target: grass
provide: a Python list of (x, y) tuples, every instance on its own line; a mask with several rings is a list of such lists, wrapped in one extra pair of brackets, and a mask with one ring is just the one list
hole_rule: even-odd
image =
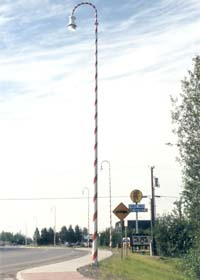
[(168, 258), (152, 257), (129, 252), (128, 256), (121, 259), (120, 253), (114, 253), (112, 257), (103, 261), (99, 263), (98, 279), (105, 280), (166, 280), (188, 280), (184, 276), (181, 270), (180, 260)]

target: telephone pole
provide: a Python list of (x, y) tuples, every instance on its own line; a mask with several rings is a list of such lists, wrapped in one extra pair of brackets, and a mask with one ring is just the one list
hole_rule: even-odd
[(152, 248), (152, 255), (157, 255), (156, 245), (155, 238), (154, 230), (155, 226), (155, 193), (154, 176), (153, 174), (155, 166), (151, 166), (150, 168), (151, 172), (151, 190), (152, 194), (151, 199), (151, 232)]

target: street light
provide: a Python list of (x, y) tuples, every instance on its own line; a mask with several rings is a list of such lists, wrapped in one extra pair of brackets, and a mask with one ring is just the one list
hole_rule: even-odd
[(54, 242), (53, 240), (54, 243), (54, 247), (56, 244), (56, 206), (53, 206), (51, 209), (51, 211), (54, 210)]
[(82, 192), (84, 195), (84, 190), (87, 190), (88, 196), (88, 248), (89, 246), (89, 239), (90, 241), (89, 232), (89, 217), (90, 219), (89, 211), (89, 207), (90, 209), (89, 204), (89, 188), (88, 187), (84, 187), (83, 191)]
[(27, 247), (27, 239), (28, 233), (27, 222), (25, 220), (25, 244)]
[(101, 170), (103, 170), (103, 163), (107, 163), (109, 168), (109, 198), (110, 214), (110, 239), (109, 246), (111, 250), (112, 248), (112, 211), (111, 207), (112, 209), (111, 200), (111, 166), (109, 161), (107, 160), (103, 160), (101, 163)]
[(94, 74), (95, 82), (95, 91), (94, 89), (95, 97), (95, 128), (94, 133), (95, 137), (94, 154), (94, 182), (93, 180), (94, 186), (94, 199), (93, 197), (94, 205), (93, 223), (94, 225), (93, 235), (92, 252), (92, 260), (94, 265), (97, 265), (98, 261), (98, 248), (97, 244), (98, 230), (98, 217), (97, 213), (98, 201), (98, 19), (96, 6), (89, 2), (82, 2), (78, 4), (73, 8), (71, 16), (69, 18), (69, 23), (68, 27), (71, 31), (76, 29), (75, 16), (75, 12), (77, 8), (83, 5), (86, 5), (90, 7), (94, 10), (95, 20), (94, 24), (95, 26), (95, 76)]
[(35, 245), (37, 246), (38, 245), (37, 234), (37, 227), (38, 221), (36, 216), (33, 217), (33, 218), (35, 221)]

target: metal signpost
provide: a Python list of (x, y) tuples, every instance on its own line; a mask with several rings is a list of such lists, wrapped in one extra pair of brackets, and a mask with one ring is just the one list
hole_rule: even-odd
[(122, 203), (120, 203), (113, 211), (114, 214), (120, 219), (121, 223), (121, 260), (123, 257), (123, 220), (127, 217), (130, 212), (128, 208)]
[[(140, 202), (143, 196), (142, 192), (141, 191), (136, 189), (137, 190), (133, 190), (130, 195), (131, 200), (136, 203), (136, 205)], [(140, 211), (133, 211), (136, 212), (136, 234), (138, 234), (138, 212)], [(137, 206), (136, 207), (137, 209)]]

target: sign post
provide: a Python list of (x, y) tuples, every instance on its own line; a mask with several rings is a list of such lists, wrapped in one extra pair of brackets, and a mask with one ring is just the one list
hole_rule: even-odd
[(121, 223), (121, 259), (123, 259), (123, 221), (127, 216), (129, 213), (129, 209), (122, 203), (120, 203), (113, 211), (114, 214), (120, 219)]
[(124, 221), (125, 227), (125, 242), (126, 240), (125, 244), (126, 256), (128, 256), (128, 247), (127, 236), (127, 232), (128, 222), (126, 221)]
[[(136, 203), (136, 207), (137, 209), (137, 205), (141, 200), (143, 196), (142, 192), (141, 191), (136, 189), (137, 190), (133, 190), (130, 195), (131, 200)], [(139, 231), (138, 228), (138, 211), (136, 211), (136, 233), (137, 235)]]

